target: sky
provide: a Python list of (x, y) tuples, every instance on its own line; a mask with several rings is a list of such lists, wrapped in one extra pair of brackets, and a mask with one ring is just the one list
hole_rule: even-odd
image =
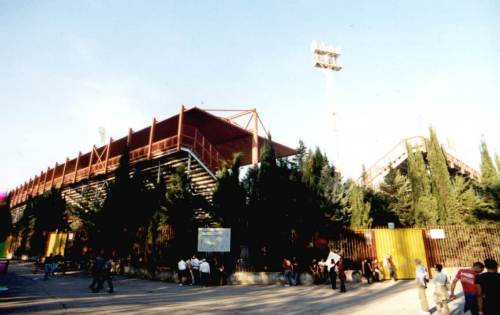
[[(480, 139), (485, 138), (492, 153), (500, 151), (500, 1), (135, 1), (0, 1), (0, 191), (11, 189), (51, 166), (101, 143), (98, 127), (105, 127), (106, 135), (116, 138), (126, 135), (128, 128), (139, 129), (150, 124), (152, 117), (163, 119), (178, 113), (181, 104), (206, 108), (256, 108), (274, 140), (295, 148), (301, 138), (309, 148), (319, 146), (341, 170), (345, 177), (359, 177), (363, 163), (367, 168), (404, 137), (428, 134), (428, 127), (433, 125), (442, 141), (456, 156), (478, 169)], [(327, 80), (321, 70), (312, 67), (310, 44), (315, 39), (341, 49), (342, 70), (333, 74), (333, 81)], [(337, 137), (333, 133), (332, 110), (337, 113)], [(327, 97), (330, 88), (333, 99)]]

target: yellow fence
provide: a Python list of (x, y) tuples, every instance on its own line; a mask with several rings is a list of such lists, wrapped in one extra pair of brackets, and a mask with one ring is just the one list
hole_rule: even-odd
[(48, 236), (48, 238), (46, 250), (46, 256), (50, 256), (50, 254), (56, 255), (60, 255), (64, 256), (65, 246), (66, 248), (66, 243), (68, 239), (68, 233), (60, 232), (51, 232)]
[[(427, 261), (423, 235), (421, 229), (397, 229), (393, 230), (387, 229), (375, 229), (374, 231), (376, 246), (376, 252), (377, 258), (380, 264), (383, 264), (385, 258), (390, 255), (396, 268), (396, 276), (400, 279), (408, 279), (415, 278), (415, 264), (414, 260), (417, 258), (421, 260), (424, 265), (427, 265)], [(387, 279), (389, 276), (388, 271), (384, 268), (383, 270)]]

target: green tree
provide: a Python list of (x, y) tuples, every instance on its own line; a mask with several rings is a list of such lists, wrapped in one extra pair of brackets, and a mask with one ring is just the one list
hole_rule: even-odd
[(454, 224), (458, 223), (460, 219), (457, 214), (457, 210), (458, 206), (456, 202), (456, 196), (452, 185), (447, 163), (446, 154), (440, 144), (436, 134), (433, 128), (430, 128), (430, 137), (427, 143), (427, 156), (431, 177), (433, 192), (437, 202), (437, 223), (442, 224)]
[(372, 218), (370, 218), (370, 211), (371, 207), (370, 203), (364, 201), (364, 196), (363, 189), (356, 184), (353, 181), (350, 185), (348, 195), (348, 209), (351, 216), (351, 226), (355, 228), (369, 228), (372, 222)]
[(500, 216), (500, 175), (495, 168), (486, 143), (483, 138), (480, 145), (481, 162), (480, 166), (481, 172), (481, 176), (479, 184), (479, 192), (484, 202), (484, 206), (479, 216), (485, 219), (492, 220), (497, 220)]
[(109, 252), (116, 251), (119, 258), (127, 258), (130, 252), (133, 243), (136, 239), (137, 231), (145, 222), (150, 216), (151, 207), (143, 205), (146, 189), (146, 180), (141, 172), (136, 172), (131, 176), (132, 171), (130, 167), (129, 152), (129, 148), (125, 145), (120, 159), (119, 166), (115, 172), (115, 179), (109, 186), (106, 198), (96, 220), (96, 233), (95, 240), (99, 248), (104, 248)]
[(174, 230), (174, 237), (171, 250), (175, 257), (172, 257), (170, 264), (174, 264), (179, 258), (185, 258), (191, 255), (195, 250), (197, 230), (195, 219), (195, 204), (193, 196), (193, 189), (190, 181), (185, 171), (184, 166), (178, 166), (171, 175), (167, 183), (166, 199), (167, 217), (167, 222)]
[(415, 226), (415, 218), (414, 209), (412, 206), (412, 194), (410, 180), (398, 170), (391, 169), (388, 175), (384, 179), (380, 186), (380, 189), (382, 193), (386, 194), (388, 201), (388, 208), (391, 213), (395, 213), (401, 226)]
[(225, 164), (218, 173), (217, 180), (217, 185), (213, 194), (213, 203), (216, 215), (219, 217), (223, 227), (231, 228), (231, 249), (230, 266), (233, 266), (240, 254), (240, 245), (249, 241), (243, 237), (248, 234), (248, 222), (246, 200), (246, 192), (243, 185), (240, 181), (241, 154), (236, 154), (233, 159), (232, 164)]
[(458, 211), (458, 215), (464, 223), (472, 224), (477, 222), (475, 214), (480, 206), (481, 202), (470, 182), (461, 176), (456, 176), (453, 183), (455, 194), (457, 197)]
[(327, 221), (327, 225), (334, 225), (332, 230), (337, 231), (350, 224), (350, 215), (348, 209), (348, 187), (342, 180), (342, 175), (332, 166), (325, 166), (321, 174), (320, 183), (322, 199), (322, 206), (325, 218)]
[[(481, 177), (481, 183), (486, 186), (490, 186), (495, 184), (498, 180), (498, 174), (497, 170), (494, 165), (486, 143), (484, 139), (481, 140), (480, 149), (481, 159), (480, 163)], [(496, 158), (498, 164), (498, 154)]]
[(429, 176), (422, 154), (419, 150), (412, 148), (408, 143), (406, 143), (408, 156), (407, 162), (408, 166), (408, 177), (410, 182), (412, 195), (412, 213), (413, 211), (415, 225), (420, 226), (432, 225), (436, 223), (436, 215), (435, 210), (437, 207), (436, 201), (431, 192), (431, 185)]

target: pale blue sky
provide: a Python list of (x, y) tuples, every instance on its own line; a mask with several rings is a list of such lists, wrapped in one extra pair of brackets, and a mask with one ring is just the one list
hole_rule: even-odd
[(257, 108), (276, 140), (294, 147), (301, 138), (310, 146), (319, 145), (333, 157), (333, 142), (324, 75), (311, 64), (310, 42), (315, 39), (342, 48), (343, 71), (335, 74), (334, 93), (339, 129), (340, 165), (346, 176), (358, 177), (363, 163), (370, 165), (403, 137), (424, 133), (429, 123), (434, 126), (443, 142), (451, 143), (451, 150), (477, 168), (479, 139), (484, 134), (492, 151), (500, 151), (500, 1), (127, 1), (0, 1), (0, 124), (3, 150), (0, 155), (0, 190), (12, 188), (55, 163), (99, 143), (98, 126), (105, 127), (109, 136), (118, 137), (125, 134), (129, 126), (137, 129), (149, 124), (153, 116), (162, 119), (176, 113), (181, 103), (192, 106), (236, 108)]

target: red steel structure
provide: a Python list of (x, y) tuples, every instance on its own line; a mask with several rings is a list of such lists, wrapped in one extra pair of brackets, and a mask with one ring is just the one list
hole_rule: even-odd
[[(196, 107), (188, 109), (181, 105), (180, 113), (176, 115), (159, 122), (154, 118), (150, 126), (135, 132), (130, 129), (127, 136), (116, 140), (110, 138), (108, 144), (100, 147), (95, 146), (87, 153), (78, 153), (76, 157), (72, 159), (66, 158), (63, 164), (58, 163), (30, 179), (20, 186), (11, 191), (11, 208), (21, 205), (31, 198), (40, 195), (53, 188), (62, 188), (82, 182), (90, 180), (95, 177), (112, 173), (118, 166), (124, 147), (128, 144), (131, 165), (184, 151), (194, 156), (212, 176), (221, 167), (221, 162), (231, 160), (235, 153), (242, 153), (242, 165), (257, 164), (259, 160), (259, 150), (265, 139), (258, 134), (259, 123), (262, 124), (256, 110), (203, 110)], [(294, 155), (295, 150), (275, 142), (272, 143), (278, 157)], [(214, 115), (209, 111), (237, 112), (229, 117), (221, 117)], [(235, 120), (247, 116), (251, 116), (246, 126), (239, 125)]]

